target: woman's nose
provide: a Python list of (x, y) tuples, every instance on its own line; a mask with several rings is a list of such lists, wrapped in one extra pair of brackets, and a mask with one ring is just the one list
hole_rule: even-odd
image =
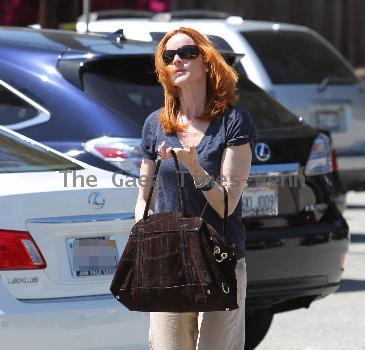
[(176, 62), (182, 62), (182, 60), (178, 54), (176, 53), (173, 60), (174, 64)]

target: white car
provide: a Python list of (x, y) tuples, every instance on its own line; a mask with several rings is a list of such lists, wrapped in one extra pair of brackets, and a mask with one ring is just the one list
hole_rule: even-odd
[(130, 349), (147, 349), (148, 327), (148, 314), (127, 311), (111, 294), (109, 288), (114, 271), (134, 221), (134, 207), (137, 191), (135, 184), (127, 182), (130, 178), (95, 168), (64, 155), (10, 130), (0, 126), (0, 340), (0, 349), (5, 350), (28, 348), (40, 350), (61, 349)]
[[(328, 41), (308, 27), (281, 23), (245, 20), (236, 16), (229, 16), (225, 18), (223, 14), (212, 12), (187, 10), (158, 14), (154, 16), (142, 13), (143, 18), (137, 18), (138, 12), (131, 18), (133, 14), (127, 13), (122, 17), (123, 13), (116, 11), (113, 17), (113, 11), (92, 13), (88, 29), (92, 32), (113, 32), (122, 28), (125, 37), (149, 41), (161, 39), (166, 32), (181, 26), (192, 27), (210, 36), (220, 48), (233, 50), (243, 56), (236, 67), (251, 80), (266, 91), (295, 114), (313, 126), (330, 131), (337, 155), (337, 168), (340, 179), (340, 191), (344, 193), (350, 190), (365, 190), (365, 139), (364, 135), (365, 125), (365, 84), (357, 78), (351, 65)], [(81, 32), (86, 30), (84, 18), (80, 17), (76, 29)]]

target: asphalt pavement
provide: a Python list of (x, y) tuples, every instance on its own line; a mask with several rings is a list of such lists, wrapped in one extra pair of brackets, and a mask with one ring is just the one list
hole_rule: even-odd
[(350, 192), (348, 196), (347, 205), (344, 215), (350, 227), (351, 237), (351, 245), (345, 261), (345, 269), (339, 291), (323, 299), (313, 303), (309, 309), (301, 309), (275, 315), (273, 323), (263, 342), (255, 349), (260, 350), (365, 350), (365, 192)]

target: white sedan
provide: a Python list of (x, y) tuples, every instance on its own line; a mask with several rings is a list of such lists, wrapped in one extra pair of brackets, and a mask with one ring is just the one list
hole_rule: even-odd
[(134, 221), (134, 207), (137, 191), (136, 185), (124, 176), (95, 168), (66, 156), (10, 130), (0, 126), (0, 328), (1, 350), (9, 350), (26, 348), (39, 350), (60, 349), (74, 350), (79, 349), (147, 349), (148, 317), (145, 313), (130, 312), (115, 300), (109, 290), (110, 282)]

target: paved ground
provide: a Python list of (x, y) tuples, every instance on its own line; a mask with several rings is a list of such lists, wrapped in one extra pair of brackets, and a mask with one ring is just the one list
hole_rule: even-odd
[(257, 348), (257, 350), (365, 350), (365, 192), (359, 193), (352, 192), (348, 196), (348, 205), (344, 215), (350, 225), (351, 239), (351, 246), (346, 260), (345, 269), (341, 286), (337, 293), (315, 303), (308, 309), (302, 309), (276, 315), (268, 335)]

